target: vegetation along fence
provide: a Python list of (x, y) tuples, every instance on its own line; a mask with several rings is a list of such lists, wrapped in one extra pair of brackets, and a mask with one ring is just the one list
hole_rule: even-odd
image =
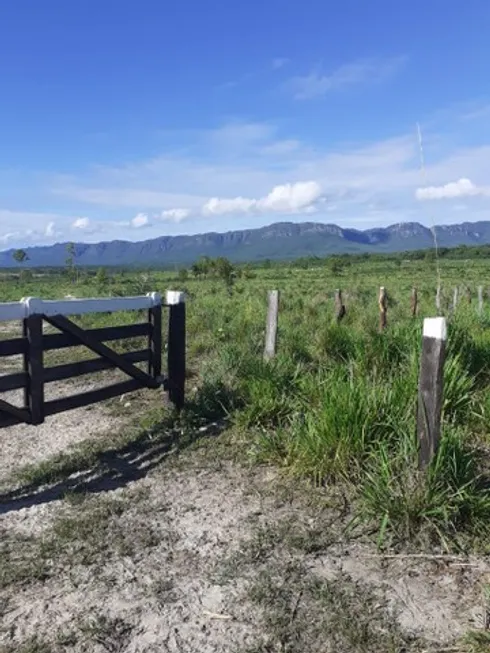
[[(417, 413), (417, 435), (419, 442), (419, 464), (421, 469), (427, 468), (437, 450), (441, 432), (441, 420), (443, 400), (443, 374), (447, 335), (447, 324), (445, 316), (423, 319), (423, 336), (419, 378)], [(264, 359), (266, 361), (273, 359), (276, 353), (280, 297), (278, 289), (268, 292), (268, 308), (266, 321)], [(385, 287), (380, 287), (378, 303), (380, 317), (379, 328), (381, 334), (387, 327), (387, 295)], [(335, 319), (339, 324), (346, 313), (341, 290), (337, 289), (335, 293)], [(413, 317), (417, 316), (418, 300), (417, 291), (414, 287), (411, 296), (411, 312)], [(483, 303), (482, 299), (479, 303), (479, 313)], [(482, 298), (480, 288), (478, 294)]]
[[(23, 405), (19, 407), (0, 398), (0, 427), (16, 423), (41, 424), (47, 416), (74, 408), (91, 404), (142, 388), (164, 389), (175, 406), (180, 409), (184, 402), (185, 358), (185, 302), (183, 292), (168, 291), (165, 303), (157, 292), (144, 296), (89, 299), (67, 299), (59, 301), (47, 301), (35, 298), (24, 299), (19, 302), (0, 303), (0, 321), (22, 321), (23, 335), (0, 341), (0, 358), (18, 355), (23, 356), (23, 371), (0, 376), (0, 392), (22, 389), (24, 394)], [(131, 378), (105, 387), (48, 401), (45, 400), (45, 384), (110, 369), (119, 369)], [(89, 329), (82, 328), (67, 317), (95, 313), (106, 313), (147, 310), (147, 321), (135, 324)], [(81, 345), (97, 354), (98, 358), (46, 367), (43, 353)], [(147, 347), (134, 351), (119, 353), (104, 343), (112, 341), (122, 341), (137, 337), (146, 337)], [(167, 376), (162, 376), (162, 305), (168, 308)], [(44, 333), (43, 323), (53, 326), (58, 332)], [(147, 363), (147, 370), (139, 368), (136, 363)]]

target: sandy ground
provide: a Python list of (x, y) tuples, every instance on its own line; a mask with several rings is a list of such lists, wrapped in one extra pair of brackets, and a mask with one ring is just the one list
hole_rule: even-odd
[[(0, 506), (1, 559), (0, 564), (0, 651), (56, 652), (60, 651), (181, 652), (371, 651), (412, 650), (412, 638), (422, 638), (427, 651), (450, 645), (470, 628), (479, 628), (484, 618), (480, 590), (488, 569), (482, 560), (383, 558), (368, 544), (344, 542), (334, 513), (320, 506), (301, 485), (283, 481), (276, 470), (266, 467), (251, 468), (224, 460), (211, 437), (202, 445), (176, 455), (159, 443), (134, 452), (124, 451), (107, 461), (112, 485), (94, 483), (102, 473), (99, 468), (67, 480), (69, 494), (51, 493), (49, 487), (6, 492), (14, 471), (28, 463), (38, 463), (91, 438), (100, 438), (124, 425), (134, 411), (129, 405), (116, 416), (101, 404), (94, 408), (76, 410), (51, 418), (41, 427), (15, 426), (0, 431), (0, 482), (4, 492)], [(390, 628), (408, 645), (394, 649), (355, 637), (355, 623), (365, 617), (364, 632), (374, 632), (384, 642)], [(329, 588), (328, 609), (318, 601), (318, 582)]]
[[(0, 488), (2, 479), (8, 477), (9, 473), (22, 466), (46, 460), (59, 453), (66, 451), (68, 447), (88, 439), (120, 428), (124, 420), (114, 412), (109, 413), (96, 406), (90, 406), (72, 410), (47, 419), (44, 423), (36, 427), (25, 424), (19, 424), (0, 430), (1, 445), (0, 468)], [(81, 392), (86, 392), (100, 386), (100, 382), (94, 382), (75, 385), (71, 384), (51, 384), (47, 398), (54, 399)], [(20, 405), (22, 401), (20, 392), (1, 393), (3, 399), (15, 405)]]

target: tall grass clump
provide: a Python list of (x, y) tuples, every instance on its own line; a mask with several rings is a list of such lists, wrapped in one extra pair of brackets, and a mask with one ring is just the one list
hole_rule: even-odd
[(381, 441), (371, 453), (361, 482), (357, 516), (358, 520), (378, 524), (378, 544), (399, 544), (409, 542), (421, 545), (435, 545), (444, 550), (463, 549), (475, 538), (483, 542), (490, 536), (490, 493), (479, 470), (477, 452), (465, 443), (464, 433), (449, 426), (444, 433), (437, 453), (426, 472), (419, 471), (417, 446), (413, 433), (401, 432), (396, 448)]
[(251, 357), (242, 359), (241, 364), (236, 371), (238, 379), (238, 388), (243, 401), (243, 407), (236, 417), (236, 421), (239, 426), (248, 428), (253, 427), (265, 429), (277, 428), (285, 425), (297, 409), (302, 392), (301, 387), (304, 376), (307, 372), (304, 365), (284, 356), (279, 356), (274, 360), (268, 363), (259, 358)]
[(409, 321), (381, 334), (370, 328), (346, 329), (342, 326), (324, 326), (308, 350), (317, 356), (303, 364), (296, 363), (292, 357), (279, 357), (270, 363), (251, 359), (238, 371), (243, 404), (236, 420), (244, 427), (257, 429), (254, 452), (261, 460), (272, 460), (288, 467), (293, 473), (307, 476), (320, 485), (341, 484), (351, 498), (356, 523), (376, 524), (380, 543), (413, 542), (447, 549), (464, 547), (470, 540), (490, 533), (490, 497), (477, 463), (479, 459), (468, 427), (490, 414), (490, 403), (478, 400), (474, 371), (480, 344), (457, 326), (448, 347), (445, 371), (445, 388), (443, 406), (444, 434), (437, 455), (426, 473), (419, 472), (416, 432), (416, 410), (421, 334), (421, 322)]
[[(362, 473), (364, 463), (372, 448), (380, 441), (390, 441), (395, 438), (400, 424), (413, 423), (414, 403), (410, 385), (405, 379), (394, 379), (392, 383), (377, 384), (371, 378), (355, 373), (353, 365), (347, 370), (340, 367), (331, 370), (317, 373), (302, 381), (302, 396), (297, 398), (296, 411), (278, 434), (286, 462), (294, 472), (307, 475), (319, 484), (358, 478)], [(270, 435), (266, 434), (261, 437), (267, 440), (268, 447)]]

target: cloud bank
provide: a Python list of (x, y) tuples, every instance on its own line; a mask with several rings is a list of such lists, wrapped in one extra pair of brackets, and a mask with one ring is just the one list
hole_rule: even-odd
[[(426, 130), (426, 175), (430, 182), (426, 187), (420, 187), (420, 167), (415, 129), (394, 137), (359, 143), (333, 143), (325, 145), (314, 139), (306, 140), (270, 121), (249, 123), (233, 120), (220, 126), (171, 136), (184, 146), (178, 150), (163, 147), (159, 156), (118, 165), (95, 165), (73, 174), (22, 175), (21, 191), (14, 210), (0, 207), (0, 243), (5, 248), (74, 240), (93, 242), (117, 238), (131, 240), (183, 233), (194, 233), (256, 227), (282, 219), (299, 220), (312, 213), (318, 221), (336, 223), (344, 227), (384, 226), (402, 221), (429, 222), (425, 205), (430, 204), (430, 222), (444, 223), (490, 219), (490, 188), (486, 179), (490, 154), (490, 142), (463, 147), (452, 140), (447, 130), (448, 117), (444, 114), (444, 131), (438, 132), (435, 127)], [(0, 186), (9, 187), (9, 178), (0, 168)], [(354, 79), (359, 73), (352, 70), (341, 79)], [(32, 194), (27, 205), (25, 188)]]
[(419, 200), (434, 200), (458, 198), (476, 196), (490, 196), (490, 187), (480, 187), (476, 185), (468, 178), (462, 178), (455, 182), (451, 182), (440, 186), (432, 186), (416, 189), (416, 198)]
[(256, 199), (242, 197), (228, 198), (222, 198), (214, 197), (207, 201), (201, 209), (204, 216), (214, 215), (264, 213), (284, 214), (313, 212), (322, 196), (322, 190), (320, 184), (315, 181), (289, 183), (275, 186), (266, 196)]
[(294, 98), (298, 100), (309, 100), (324, 96), (328, 93), (348, 87), (384, 82), (394, 76), (406, 62), (406, 57), (399, 56), (386, 59), (364, 59), (345, 64), (328, 74), (323, 73), (317, 69), (304, 76), (296, 76), (287, 81), (286, 88), (292, 92)]

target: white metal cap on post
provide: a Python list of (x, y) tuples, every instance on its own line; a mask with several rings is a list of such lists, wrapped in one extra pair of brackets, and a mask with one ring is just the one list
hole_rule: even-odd
[(446, 319), (443, 317), (438, 317), (434, 318), (425, 318), (423, 324), (423, 338), (434, 338), (445, 341), (447, 338), (447, 330)]
[(28, 297), (21, 300), (24, 304), (26, 309), (26, 317), (34, 315), (40, 315), (44, 313), (43, 306), (44, 302), (40, 298), (32, 297)]
[(160, 293), (156, 292), (146, 293), (146, 297), (150, 298), (152, 307), (160, 306), (162, 303), (162, 298)]
[(166, 305), (175, 305), (185, 303), (185, 293), (181, 291), (166, 291)]

